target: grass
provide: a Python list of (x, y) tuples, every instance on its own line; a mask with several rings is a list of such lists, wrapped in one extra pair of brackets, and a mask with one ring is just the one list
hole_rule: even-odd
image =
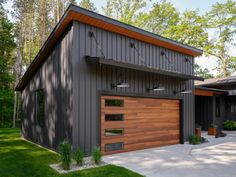
[(57, 163), (59, 158), (58, 154), (39, 147), (20, 138), (20, 131), (17, 129), (0, 129), (0, 176), (3, 177), (142, 177), (138, 174), (121, 167), (113, 166), (115, 165), (109, 165), (92, 169), (85, 170), (71, 173), (67, 174), (61, 175), (49, 167), (49, 164)]

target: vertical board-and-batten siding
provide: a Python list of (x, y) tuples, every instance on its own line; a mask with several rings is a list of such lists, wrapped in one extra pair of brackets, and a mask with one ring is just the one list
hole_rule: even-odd
[[(187, 89), (194, 89), (193, 81), (186, 81), (174, 78), (138, 71), (106, 66), (90, 65), (85, 62), (85, 55), (102, 57), (102, 55), (93, 38), (89, 37), (89, 31), (93, 31), (98, 43), (101, 47), (106, 58), (110, 58), (116, 60), (139, 65), (144, 65), (159, 69), (174, 71), (192, 75), (194, 74), (193, 67), (193, 57), (160, 47), (156, 46), (123, 36), (75, 21), (73, 23), (73, 71), (73, 94), (74, 92), (73, 103), (74, 107), (73, 112), (74, 124), (73, 135), (73, 147), (81, 146), (88, 154), (94, 146), (99, 144), (100, 138), (100, 126), (99, 122), (100, 116), (100, 97), (99, 93), (102, 91), (107, 91), (116, 93), (135, 94), (142, 96), (148, 95), (151, 96), (176, 97), (173, 93), (174, 90), (179, 90), (184, 89), (186, 83)], [(176, 94), (183, 98), (184, 107), (183, 105), (184, 138), (187, 140), (188, 136), (194, 132), (194, 97), (193, 93), (188, 94)], [(159, 81), (161, 85), (165, 87), (166, 91), (146, 93), (146, 88), (156, 86), (152, 84), (155, 80)], [(111, 89), (111, 84), (120, 81), (119, 77), (122, 73), (124, 80), (130, 84), (129, 88), (122, 88)], [(138, 56), (138, 52), (134, 49), (130, 47), (130, 42), (134, 43), (141, 56)], [(164, 56), (160, 55), (161, 51), (165, 52), (170, 61)], [(190, 62), (185, 62), (186, 57), (192, 61)]]
[[(72, 32), (69, 28), (58, 42), (41, 67), (37, 71), (31, 79), (28, 84), (22, 92), (22, 99), (23, 103), (24, 117), (22, 121), (22, 133), (25, 138), (42, 145), (51, 148), (56, 149), (59, 142), (66, 138), (71, 141), (72, 133), (72, 77), (71, 50)], [(45, 93), (45, 125), (43, 128), (38, 125), (35, 115), (35, 90), (44, 88), (43, 89)]]

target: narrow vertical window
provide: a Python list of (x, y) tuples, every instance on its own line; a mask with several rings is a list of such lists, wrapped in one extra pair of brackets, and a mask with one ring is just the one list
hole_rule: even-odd
[(215, 109), (216, 113), (216, 117), (220, 117), (221, 116), (220, 105), (220, 97), (216, 97), (216, 106), (215, 107), (216, 111)]
[(44, 112), (44, 93), (43, 89), (38, 89), (40, 90), (36, 90), (35, 95), (36, 93), (36, 118), (38, 125), (43, 126), (44, 126), (44, 115), (45, 117)]

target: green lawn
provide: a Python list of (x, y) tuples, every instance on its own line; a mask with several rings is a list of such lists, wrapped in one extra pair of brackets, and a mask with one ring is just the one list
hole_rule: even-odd
[(61, 175), (56, 172), (49, 167), (49, 164), (57, 163), (59, 158), (57, 154), (39, 147), (24, 140), (20, 138), (20, 133), (18, 129), (0, 129), (0, 177), (140, 177), (142, 176), (135, 173), (124, 168), (111, 165), (106, 166), (83, 171), (70, 173), (65, 175)]

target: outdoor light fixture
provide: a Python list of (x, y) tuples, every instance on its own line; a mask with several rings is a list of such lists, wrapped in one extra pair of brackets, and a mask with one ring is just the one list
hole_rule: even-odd
[(190, 60), (191, 59), (186, 57), (185, 60), (186, 64), (187, 62), (191, 64), (192, 64), (192, 61)]
[(193, 92), (191, 90), (187, 90), (186, 88), (184, 89), (183, 89), (179, 91), (174, 91), (174, 93), (175, 95), (179, 93), (186, 94)]
[(165, 54), (165, 52), (163, 51), (161, 51), (161, 56), (164, 56)]
[(163, 86), (162, 88), (158, 82), (156, 85), (157, 86), (150, 87), (152, 88), (149, 88), (145, 89), (149, 92), (152, 91), (156, 91), (154, 92), (159, 91), (164, 91), (165, 89)]
[(155, 87), (151, 88), (147, 88), (147, 91), (164, 91), (166, 89), (163, 87)]
[(111, 88), (126, 88), (130, 87), (129, 83), (125, 82), (122, 78), (122, 73), (120, 76), (120, 80), (119, 78), (120, 82), (119, 80), (116, 84), (111, 84)]
[(186, 57), (185, 60), (185, 62), (190, 62), (190, 59)]
[(111, 88), (127, 88), (131, 86), (127, 83), (123, 82), (120, 82), (116, 84), (111, 84)]

